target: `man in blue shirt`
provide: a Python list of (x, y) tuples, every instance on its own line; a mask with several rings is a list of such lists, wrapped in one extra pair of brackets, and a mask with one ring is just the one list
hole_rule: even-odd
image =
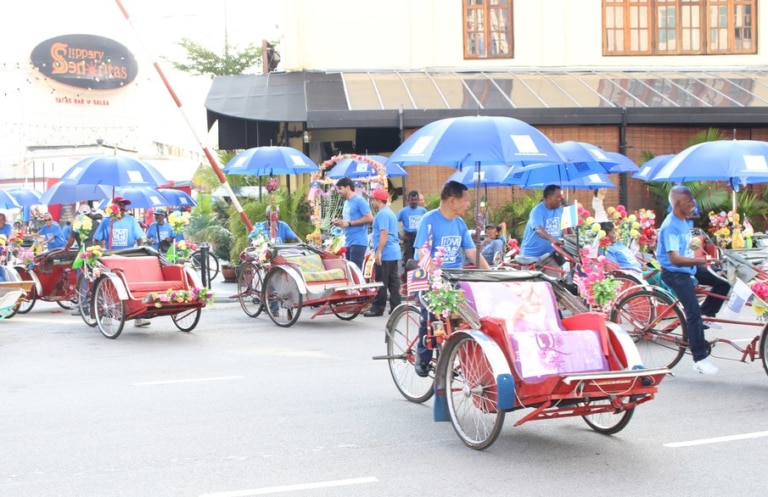
[(718, 368), (708, 360), (707, 344), (704, 334), (702, 315), (714, 317), (722, 306), (723, 300), (709, 295), (700, 307), (695, 293), (693, 275), (701, 283), (712, 286), (712, 293), (724, 296), (728, 294), (730, 287), (728, 283), (712, 275), (706, 268), (707, 258), (694, 257), (693, 250), (689, 247), (690, 237), (690, 228), (688, 220), (691, 216), (695, 206), (691, 192), (687, 187), (678, 185), (672, 188), (669, 194), (669, 202), (672, 207), (672, 214), (666, 217), (659, 230), (657, 250), (657, 259), (662, 268), (661, 280), (674, 291), (684, 308), (685, 312), (689, 345), (694, 361), (693, 370), (702, 374), (717, 374)]
[(44, 240), (47, 244), (47, 250), (54, 250), (63, 248), (67, 241), (64, 239), (62, 230), (59, 224), (54, 221), (52, 216), (49, 212), (44, 215), (44, 226), (40, 229), (38, 233)]
[(489, 265), (493, 265), (497, 253), (503, 255), (504, 245), (504, 241), (499, 236), (499, 226), (489, 222), (485, 227), (485, 238), (481, 245), (481, 254)]
[(347, 259), (353, 262), (362, 270), (365, 256), (368, 246), (368, 225), (372, 223), (373, 217), (367, 201), (361, 196), (355, 193), (353, 181), (348, 177), (343, 177), (337, 181), (336, 185), (338, 193), (345, 200), (342, 212), (342, 219), (333, 219), (333, 225), (345, 229), (345, 241)]
[(543, 191), (543, 200), (532, 209), (524, 231), (521, 247), (521, 256), (537, 259), (543, 255), (553, 253), (552, 243), (562, 244), (562, 234), (561, 221), (563, 209), (561, 202), (562, 196), (560, 187), (556, 185), (548, 185)]
[(94, 236), (94, 240), (100, 242), (101, 246), (110, 249), (119, 249), (130, 248), (143, 241), (145, 235), (138, 222), (133, 216), (126, 214), (127, 206), (132, 202), (122, 197), (115, 197), (112, 202), (116, 210), (114, 217), (104, 219), (99, 226)]
[[(267, 220), (263, 222), (255, 224), (252, 230), (248, 236), (249, 241), (255, 238), (261, 233), (268, 241), (273, 239), (274, 243), (281, 244), (289, 240), (298, 241), (299, 238), (288, 224), (279, 220), (279, 207), (275, 207), (274, 212), (271, 205), (266, 207), (266, 216)], [(271, 227), (274, 226), (274, 238), (271, 234), (272, 232)]]
[(166, 222), (167, 214), (165, 210), (157, 208), (154, 212), (155, 221), (148, 226), (146, 233), (146, 237), (152, 248), (165, 254), (173, 243), (175, 243), (176, 235), (171, 225)]
[[(442, 260), (441, 268), (446, 269), (461, 268), (463, 257), (470, 261), (475, 261), (477, 253), (475, 244), (463, 219), (470, 201), (466, 186), (456, 181), (448, 181), (442, 188), (440, 205), (437, 209), (427, 212), (421, 219), (415, 242), (416, 254), (420, 260), (425, 257), (434, 258), (437, 247), (442, 247), (445, 251)], [(416, 374), (422, 377), (428, 376), (433, 352), (424, 344), (424, 338), (427, 334), (427, 323), (437, 319), (422, 307), (417, 348), (418, 360), (415, 364)], [(481, 257), (479, 263), (481, 270), (490, 268), (485, 259)]]
[(390, 313), (401, 303), (400, 290), (400, 281), (398, 275), (398, 263), (401, 257), (401, 252), (397, 234), (397, 218), (387, 203), (388, 199), (387, 189), (381, 188), (373, 191), (371, 195), (371, 202), (373, 207), (377, 212), (373, 222), (373, 229), (372, 238), (375, 256), (375, 281), (382, 283), (369, 311), (364, 313), (365, 318), (383, 315), (389, 292)]
[(426, 209), (419, 205), (419, 191), (413, 190), (408, 193), (408, 205), (402, 208), (397, 215), (397, 221), (402, 223), (403, 231), (401, 238), (403, 241), (403, 265), (409, 260), (414, 258), (414, 242), (421, 217), (426, 213)]

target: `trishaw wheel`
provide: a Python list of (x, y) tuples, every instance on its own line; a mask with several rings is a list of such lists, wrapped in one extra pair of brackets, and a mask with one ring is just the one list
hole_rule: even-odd
[(76, 286), (77, 306), (81, 317), (86, 324), (91, 327), (97, 326), (97, 322), (94, 313), (94, 309), (92, 303), (93, 297), (92, 286), (92, 282), (86, 278), (82, 273), (78, 278)]
[(432, 373), (429, 377), (419, 377), (416, 373), (414, 367), (421, 313), (417, 306), (406, 304), (397, 307), (390, 318), (385, 337), (386, 343), (389, 369), (396, 386), (402, 395), (408, 400), (415, 403), (423, 403), (432, 397), (434, 391), (433, 387), (434, 381)]
[[(219, 259), (209, 251), (207, 260), (208, 278), (208, 282), (212, 281), (218, 275), (220, 268)], [(202, 255), (202, 251), (196, 250), (190, 257), (193, 268), (199, 273), (201, 269)]]
[(768, 374), (768, 324), (766, 324), (763, 329), (758, 347), (759, 347), (759, 352), (765, 372)]
[(353, 304), (356, 310), (353, 311), (345, 310), (345, 306), (349, 306), (349, 303), (339, 302), (332, 303), (328, 303), (331, 310), (338, 318), (342, 320), (349, 321), (353, 320), (360, 314), (361, 310), (361, 306), (357, 303)]
[[(618, 412), (618, 413), (613, 410), (586, 415), (582, 416), (585, 422), (595, 431), (602, 434), (609, 435), (617, 433), (627, 426), (633, 415), (634, 411), (634, 407)], [(583, 403), (582, 406), (590, 406), (611, 405), (611, 399), (599, 399)]]
[(96, 282), (93, 292), (93, 300), (95, 316), (99, 329), (105, 337), (113, 339), (118, 337), (122, 331), (125, 323), (125, 302), (121, 300), (113, 283), (109, 278), (102, 278)]
[(259, 316), (263, 309), (262, 301), (263, 281), (262, 270), (249, 263), (245, 263), (242, 267), (237, 280), (238, 288), (238, 298), (241, 306), (246, 315), (254, 318)]
[(673, 368), (684, 355), (687, 344), (687, 326), (681, 305), (664, 292), (653, 289), (627, 294), (614, 305), (610, 315), (610, 320), (621, 326), (634, 340), (645, 368)]
[(633, 287), (637, 287), (639, 291), (645, 283), (640, 278), (628, 273), (621, 271), (615, 271), (610, 273), (613, 277), (615, 281), (619, 283), (617, 290), (616, 295), (620, 295), (626, 290)]
[(301, 311), (303, 298), (297, 283), (291, 275), (283, 269), (278, 266), (272, 268), (265, 278), (264, 285), (264, 291), (262, 299), (267, 313), (275, 324), (282, 327), (290, 327), (297, 321)]
[(460, 438), (468, 447), (480, 450), (487, 448), (495, 441), (501, 431), (506, 411), (498, 409), (498, 387), (490, 363), (481, 346), (472, 336), (462, 334), (446, 343), (441, 354), (448, 354), (438, 363), (441, 368), (451, 368), (451, 370), (441, 371), (437, 374), (444, 374), (446, 379), (446, 393), (448, 409), (453, 427)]
[(35, 304), (38, 298), (36, 287), (33, 285), (31, 289), (27, 294), (27, 300), (22, 301), (17, 305), (16, 312), (19, 314), (25, 314), (31, 311)]
[(171, 316), (174, 323), (179, 330), (183, 332), (190, 332), (196, 327), (199, 322), (201, 314), (201, 308), (197, 308), (195, 309), (189, 309)]
[(72, 310), (76, 306), (76, 302), (65, 300), (59, 300), (61, 301), (56, 301), (56, 302), (62, 309), (67, 310)]

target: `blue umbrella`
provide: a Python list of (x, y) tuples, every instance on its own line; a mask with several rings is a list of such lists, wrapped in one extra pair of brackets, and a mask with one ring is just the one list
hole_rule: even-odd
[(131, 157), (112, 155), (90, 157), (80, 160), (62, 175), (61, 181), (79, 184), (89, 184), (104, 185), (116, 187), (121, 186), (139, 186), (158, 187), (169, 182), (154, 167), (147, 163)]
[(662, 154), (654, 157), (642, 164), (637, 172), (633, 174), (633, 178), (648, 182), (656, 173), (661, 167), (674, 157), (674, 154)]
[[(352, 157), (348, 157), (338, 161), (326, 176), (332, 179), (336, 179), (344, 177), (357, 178), (378, 176), (378, 171), (369, 162)], [(381, 164), (385, 169), (387, 177), (394, 177), (407, 176), (408, 174), (401, 166), (395, 163), (389, 162), (389, 158), (377, 155), (368, 155), (363, 157)]]
[(611, 174), (616, 173), (633, 173), (639, 170), (640, 166), (631, 159), (621, 153), (615, 152), (605, 152), (605, 154), (608, 158), (617, 163), (617, 165), (608, 169), (607, 172)]
[[(147, 187), (117, 187), (115, 195), (130, 200), (130, 208), (146, 208), (144, 209), (162, 207), (170, 205), (162, 193), (153, 188)], [(101, 202), (105, 205), (99, 208), (106, 207), (107, 202)]]
[(605, 168), (596, 161), (586, 162), (541, 164), (522, 167), (518, 166), (511, 168), (507, 174), (501, 181), (502, 184), (519, 186), (523, 188), (535, 188), (542, 184), (547, 185), (551, 184), (558, 185), (562, 185), (579, 177), (588, 175), (605, 173)]
[(26, 188), (12, 188), (5, 191), (12, 196), (20, 206), (27, 207), (44, 204), (41, 200), (42, 194), (38, 191)]
[(605, 173), (615, 173), (634, 172), (638, 170), (637, 165), (628, 158), (620, 154), (610, 153), (594, 145), (585, 142), (567, 141), (554, 144), (555, 146), (567, 161), (574, 163), (597, 163), (603, 167)]
[[(565, 181), (559, 184), (563, 188), (584, 189), (593, 190), (603, 188), (616, 188), (616, 185), (610, 180), (606, 174), (600, 173), (596, 173), (585, 176), (581, 176), (571, 180)], [(551, 183), (545, 182), (542, 183), (529, 185), (528, 188), (544, 188)]]
[(493, 187), (500, 186), (506, 186), (501, 183), (502, 179), (507, 175), (511, 168), (510, 166), (500, 165), (495, 165), (491, 166), (484, 166), (478, 171), (473, 167), (465, 167), (457, 171), (450, 176), (448, 180), (456, 181), (472, 188), (479, 186)]
[(8, 209), (15, 208), (21, 208), (22, 206), (18, 203), (16, 199), (4, 190), (0, 190), (0, 208)]
[(223, 170), (224, 174), (243, 175), (266, 176), (309, 173), (319, 171), (319, 167), (308, 157), (300, 151), (291, 147), (277, 146), (266, 146), (248, 149), (239, 153), (227, 163)]
[(89, 184), (81, 185), (70, 182), (59, 181), (50, 187), (41, 197), (41, 202), (46, 205), (73, 203), (80, 201), (108, 199), (112, 197), (112, 187), (103, 185), (93, 184)]
[(165, 205), (177, 207), (196, 206), (196, 203), (185, 191), (172, 188), (157, 189), (166, 199), (168, 203)]

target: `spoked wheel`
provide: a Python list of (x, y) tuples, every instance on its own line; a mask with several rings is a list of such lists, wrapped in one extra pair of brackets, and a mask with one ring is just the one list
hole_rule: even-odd
[(762, 332), (760, 341), (758, 346), (760, 355), (765, 372), (768, 374), (768, 323), (764, 328)]
[(353, 320), (360, 314), (361, 310), (361, 305), (358, 303), (353, 303), (335, 302), (333, 303), (329, 303), (329, 306), (332, 311), (338, 318), (342, 320), (349, 321)]
[(620, 271), (614, 271), (609, 274), (619, 283), (618, 289), (617, 287), (616, 295), (622, 295), (624, 291), (630, 288), (635, 287), (640, 291), (645, 283), (642, 279), (626, 272)]
[(171, 315), (172, 320), (178, 329), (183, 332), (190, 332), (196, 327), (199, 322), (201, 314), (201, 308), (197, 308), (195, 309), (189, 309), (179, 313)]
[(98, 326), (94, 312), (94, 308), (92, 304), (93, 300), (92, 282), (86, 278), (82, 273), (78, 278), (76, 286), (77, 304), (81, 317), (86, 324), (91, 327)]
[(640, 291), (626, 295), (615, 304), (611, 312), (610, 320), (620, 325), (634, 339), (645, 368), (673, 368), (684, 355), (687, 345), (687, 327), (681, 305), (665, 292), (654, 289)]
[(113, 339), (118, 337), (122, 331), (125, 323), (125, 302), (121, 300), (113, 283), (109, 278), (103, 278), (96, 281), (93, 293), (93, 304), (95, 316), (99, 329), (105, 337)]
[(446, 377), (446, 393), (448, 409), (454, 429), (465, 445), (478, 450), (486, 449), (496, 440), (502, 428), (505, 415), (505, 411), (498, 409), (498, 387), (489, 361), (479, 343), (471, 336), (463, 334), (448, 341), (442, 353), (438, 366), (447, 370), (438, 372)]
[[(582, 416), (585, 422), (595, 431), (602, 434), (609, 435), (617, 433), (627, 426), (633, 415), (634, 411), (634, 407), (616, 413), (614, 410)], [(585, 405), (611, 405), (610, 399), (599, 399), (582, 404)]]
[(297, 321), (300, 314), (303, 298), (299, 290), (297, 283), (289, 273), (280, 267), (273, 267), (268, 273), (264, 282), (264, 292), (262, 298), (267, 313), (275, 324), (282, 327), (290, 327)]
[(35, 304), (38, 298), (36, 287), (33, 285), (31, 289), (27, 294), (27, 300), (22, 301), (18, 304), (16, 309), (16, 313), (21, 314), (25, 314), (31, 311)]
[[(208, 277), (208, 282), (212, 281), (219, 274), (220, 267), (218, 258), (208, 251), (207, 263)], [(190, 258), (192, 265), (196, 272), (200, 273), (202, 265), (202, 253), (200, 250), (193, 252)]]
[(67, 300), (61, 300), (56, 302), (58, 306), (65, 310), (70, 310), (74, 309), (77, 304), (75, 302)]
[(434, 390), (434, 374), (431, 373), (429, 377), (419, 377), (416, 373), (414, 367), (416, 360), (418, 333), (421, 315), (419, 307), (409, 304), (397, 306), (388, 322), (386, 333), (386, 344), (389, 370), (397, 388), (406, 399), (415, 403), (423, 403), (432, 397)]
[(246, 315), (254, 318), (259, 316), (263, 309), (262, 301), (263, 283), (263, 270), (251, 264), (247, 263), (242, 267), (237, 280), (238, 288), (238, 298), (241, 306)]

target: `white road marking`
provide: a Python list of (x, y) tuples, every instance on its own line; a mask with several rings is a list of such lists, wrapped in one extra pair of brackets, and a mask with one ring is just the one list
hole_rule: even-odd
[(200, 497), (246, 497), (304, 490), (345, 486), (378, 482), (379, 480), (374, 477), (365, 477), (352, 479), (289, 485), (269, 487), (264, 487), (256, 489), (201, 494)]
[(170, 384), (187, 383), (203, 382), (218, 381), (235, 380), (244, 378), (244, 376), (227, 376), (223, 377), (198, 378), (186, 379), (170, 380), (158, 381), (140, 382), (132, 383), (132, 386), (149, 386)]
[(756, 438), (764, 437), (768, 437), (768, 431), (760, 432), (728, 436), (704, 439), (694, 440), (683, 442), (667, 443), (663, 445), (666, 447), (673, 448), (694, 446), (726, 442)]

